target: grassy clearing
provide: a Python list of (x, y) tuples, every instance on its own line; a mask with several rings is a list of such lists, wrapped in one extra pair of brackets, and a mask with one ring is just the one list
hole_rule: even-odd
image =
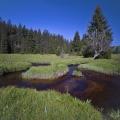
[(3, 120), (46, 120), (102, 120), (102, 116), (100, 112), (93, 108), (87, 101), (85, 102), (83, 102), (77, 99), (72, 97), (68, 94), (62, 94), (58, 92), (52, 91), (43, 91), (39, 92), (34, 89), (29, 89), (10, 87), (6, 87), (8, 88), (0, 88), (0, 119)]
[(99, 60), (94, 60), (87, 64), (82, 64), (77, 67), (80, 69), (82, 68), (91, 70), (105, 74), (110, 74), (111, 75), (115, 74), (120, 75), (120, 66), (118, 61), (111, 59), (112, 60), (102, 59), (97, 59)]
[(32, 67), (28, 70), (26, 72), (22, 73), (23, 78), (32, 79), (36, 78), (39, 79), (52, 79), (57, 78), (64, 75), (68, 72), (68, 67), (66, 65), (62, 64), (53, 64), (55, 65), (46, 66)]
[(74, 70), (73, 73), (74, 76), (79, 76), (77, 77), (82, 76), (83, 76), (82, 72), (80, 71)]
[[(70, 64), (77, 64), (85, 62), (90, 62), (92, 59), (89, 58), (87, 59), (80, 57), (66, 57), (65, 59), (61, 59), (61, 58), (55, 55), (48, 55), (32, 54), (0, 54), (0, 74), (2, 74), (8, 72), (12, 72), (22, 70), (24, 70), (30, 67), (31, 65), (31, 63), (50, 63), (51, 65), (55, 65), (62, 64), (66, 65), (66, 66)], [(42, 66), (41, 68), (43, 69)], [(39, 67), (38, 69), (40, 69)]]

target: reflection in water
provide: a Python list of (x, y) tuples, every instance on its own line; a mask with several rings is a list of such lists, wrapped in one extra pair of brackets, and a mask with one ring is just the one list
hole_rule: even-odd
[(69, 92), (72, 96), (82, 99), (80, 100), (85, 100), (90, 99), (93, 106), (101, 108), (101, 107), (106, 109), (109, 108), (113, 108), (115, 109), (120, 108), (120, 76), (112, 76), (100, 74), (92, 71), (88, 71), (84, 70), (82, 72), (84, 75), (84, 77), (78, 77), (72, 76), (72, 73), (74, 69), (78, 66), (72, 65), (70, 66), (69, 67), (69, 73), (68, 73), (62, 77), (59, 78), (54, 80), (55, 81), (45, 80), (40, 80), (36, 79), (30, 80), (23, 79), (21, 75), (22, 72), (8, 73), (10, 74), (1, 75), (0, 78), (0, 87), (5, 87), (11, 85), (19, 87), (32, 88), (34, 88), (38, 90), (38, 91), (43, 90), (51, 89), (56, 90), (62, 93), (64, 93)]

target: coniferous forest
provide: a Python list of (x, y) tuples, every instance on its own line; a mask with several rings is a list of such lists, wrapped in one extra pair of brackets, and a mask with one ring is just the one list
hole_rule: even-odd
[(10, 19), (8, 22), (2, 20), (1, 16), (0, 19), (0, 53), (14, 53), (31, 54), (56, 54), (59, 48), (59, 50), (65, 49), (63, 50), (67, 53), (69, 53), (70, 49), (69, 41), (62, 36), (63, 35), (57, 34), (59, 35), (53, 34), (52, 34), (47, 30), (45, 29), (42, 33), (40, 29), (37, 30), (29, 29), (24, 25), (21, 24), (21, 23), (17, 26), (12, 24)]
[[(92, 19), (89, 24), (88, 29), (88, 33), (83, 34), (82, 40), (81, 38), (80, 40), (80, 36), (78, 31), (76, 31), (74, 37), (72, 41), (70, 41), (59, 34), (58, 35), (54, 34), (52, 34), (47, 30), (45, 29), (42, 33), (40, 29), (36, 30), (31, 28), (29, 29), (24, 25), (21, 24), (21, 22), (18, 26), (13, 24), (12, 24), (11, 20), (5, 21), (0, 17), (0, 53), (7, 54), (13, 53), (30, 54), (55, 54), (59, 56), (61, 51), (63, 50), (66, 54), (67, 53), (74, 55), (82, 55), (85, 57), (93, 57), (94, 55), (93, 44), (88, 34), (95, 31), (96, 29), (101, 33), (99, 34), (104, 33), (105, 29), (107, 31), (106, 34), (107, 39), (105, 40), (110, 41), (108, 47), (109, 49), (106, 51), (104, 50), (100, 53), (99, 58), (105, 58), (109, 59), (111, 55), (111, 53), (119, 53), (119, 46), (117, 47), (110, 47), (110, 45), (113, 40), (111, 28), (108, 27), (111, 25), (109, 25), (107, 20), (103, 14), (102, 15), (102, 11), (99, 5), (97, 5), (95, 9), (94, 14), (92, 17)], [(100, 48), (100, 46), (95, 46), (98, 48)]]

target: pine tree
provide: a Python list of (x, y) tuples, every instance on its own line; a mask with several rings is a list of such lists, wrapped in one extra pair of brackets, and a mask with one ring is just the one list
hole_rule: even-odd
[(27, 53), (34, 53), (35, 51), (35, 41), (33, 36), (34, 34), (33, 35), (33, 30), (32, 27), (29, 31), (27, 38)]
[(77, 53), (80, 51), (80, 38), (79, 33), (80, 32), (76, 31), (74, 38), (72, 42), (72, 50)]
[[(97, 47), (93, 50), (94, 52), (94, 58), (95, 58), (100, 55), (101, 52), (103, 52), (108, 52), (106, 51), (110, 49), (105, 49), (101, 48), (103, 49), (102, 51), (98, 50), (99, 51), (101, 51), (99, 52), (98, 53), (95, 49), (102, 49), (99, 47), (103, 44), (106, 44), (108, 48), (110, 47), (109, 46), (112, 40), (113, 40), (112, 35), (114, 33), (112, 33), (110, 28), (108, 27), (111, 25), (109, 25), (107, 20), (103, 14), (102, 15), (102, 11), (99, 5), (97, 5), (94, 11), (94, 13), (90, 22), (90, 26), (88, 26), (88, 34), (91, 40), (91, 37), (93, 41), (92, 45), (96, 42), (96, 46), (91, 46), (94, 48), (95, 47)], [(100, 41), (101, 39), (101, 43)]]
[(107, 30), (107, 33), (106, 33), (109, 38), (110, 36), (112, 42), (112, 36), (113, 32), (112, 34), (111, 29), (109, 29), (109, 26), (111, 25), (109, 25), (107, 20), (103, 14), (100, 6), (98, 5), (97, 5), (94, 11), (94, 13), (90, 22), (89, 21), (90, 25), (89, 27), (88, 25), (88, 32), (91, 33), (96, 31), (96, 28), (98, 32), (104, 32), (102, 31)]

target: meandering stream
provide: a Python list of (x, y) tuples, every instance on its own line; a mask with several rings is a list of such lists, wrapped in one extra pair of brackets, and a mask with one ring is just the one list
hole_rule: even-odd
[(68, 92), (73, 96), (86, 101), (87, 99), (91, 100), (91, 104), (96, 107), (107, 109), (108, 107), (108, 109), (113, 108), (111, 109), (116, 109), (120, 108), (120, 76), (115, 76), (106, 75), (98, 73), (92, 71), (82, 70), (82, 72), (84, 75), (84, 77), (78, 77), (72, 76), (72, 73), (74, 69), (78, 66), (74, 65), (70, 65), (69, 68), (69, 73), (68, 73), (62, 77), (59, 78), (54, 80), (55, 81), (45, 80), (36, 80), (38, 79), (31, 80), (27, 80), (22, 78), (21, 73), (24, 71), (20, 72), (17, 72), (6, 74), (0, 76), (0, 87), (14, 86), (21, 87), (30, 88), (34, 88), (38, 90), (38, 91), (50, 89), (58, 91), (62, 93), (64, 93)]

